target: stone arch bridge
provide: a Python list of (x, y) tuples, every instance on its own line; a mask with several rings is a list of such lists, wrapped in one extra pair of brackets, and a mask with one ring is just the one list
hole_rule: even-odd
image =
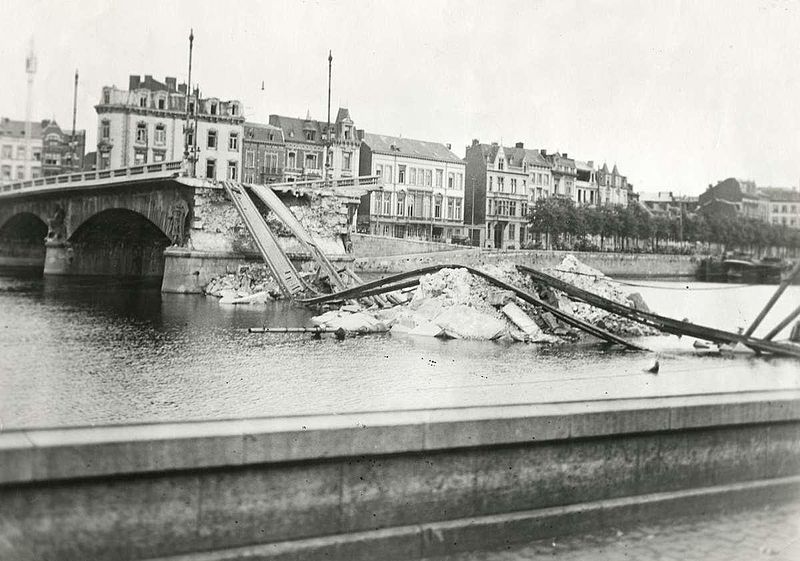
[[(233, 204), (216, 182), (185, 176), (182, 162), (163, 162), (120, 169), (86, 172), (43, 178), (0, 186), (0, 266), (38, 267), (46, 275), (100, 275), (162, 278), (162, 290), (170, 292), (199, 292), (215, 275), (236, 270), (240, 264), (261, 259)], [(374, 184), (374, 177), (331, 180), (323, 186), (320, 181), (272, 185), (282, 197), (309, 201), (320, 193), (329, 194), (339, 201), (346, 225), (354, 214), (364, 187)], [(283, 247), (291, 255), (296, 249)]]

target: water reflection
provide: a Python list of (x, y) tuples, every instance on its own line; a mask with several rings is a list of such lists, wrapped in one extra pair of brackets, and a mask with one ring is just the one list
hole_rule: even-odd
[[(784, 359), (697, 358), (689, 341), (670, 337), (647, 338), (640, 342), (662, 354), (659, 377), (641, 372), (650, 359), (639, 353), (625, 353), (594, 344), (549, 348), (481, 342), (451, 341), (384, 335), (338, 341), (332, 338), (313, 339), (307, 336), (248, 334), (246, 328), (257, 325), (305, 326), (313, 312), (284, 302), (263, 306), (219, 306), (214, 298), (160, 293), (157, 284), (90, 278), (43, 278), (20, 275), (0, 275), (0, 420), (4, 427), (75, 425), (454, 406), (520, 403), (800, 387), (797, 362)], [(744, 290), (698, 291), (677, 283), (648, 283), (648, 287), (636, 287), (657, 311), (680, 318), (687, 317), (729, 330), (753, 317), (775, 287), (754, 287)], [(776, 314), (779, 318), (796, 305), (800, 289), (792, 286)]]

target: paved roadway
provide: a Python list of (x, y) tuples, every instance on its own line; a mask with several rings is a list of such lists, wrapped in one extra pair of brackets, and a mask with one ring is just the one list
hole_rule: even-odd
[(670, 561), (738, 561), (768, 560), (775, 561), (800, 561), (800, 503), (711, 516), (676, 519), (619, 529), (612, 529), (592, 534), (537, 541), (502, 551), (480, 552), (432, 558), (426, 561), (528, 561), (546, 558), (562, 561), (592, 561), (597, 560), (618, 561), (647, 560)]

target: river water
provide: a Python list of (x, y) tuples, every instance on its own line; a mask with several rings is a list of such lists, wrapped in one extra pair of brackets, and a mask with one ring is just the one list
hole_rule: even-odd
[[(58, 279), (0, 272), (0, 429), (192, 420), (549, 402), (800, 388), (800, 363), (792, 359), (757, 358), (752, 355), (696, 356), (691, 339), (668, 336), (642, 338), (637, 341), (656, 352), (661, 366), (659, 375), (644, 373), (656, 354), (623, 352), (592, 343), (546, 348), (530, 345), (382, 335), (338, 340), (327, 337), (315, 341), (309, 335), (248, 335), (247, 327), (265, 325), (306, 326), (313, 312), (284, 303), (261, 306), (220, 306), (215, 299), (194, 295), (160, 294), (158, 287), (116, 280), (78, 278)], [(748, 326), (776, 286), (714, 285), (682, 282), (630, 281), (656, 312), (730, 330)], [(800, 287), (791, 287), (759, 332), (764, 332), (800, 303)]]

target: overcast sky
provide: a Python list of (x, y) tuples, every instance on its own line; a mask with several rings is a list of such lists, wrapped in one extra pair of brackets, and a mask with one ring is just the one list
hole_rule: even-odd
[(617, 164), (639, 192), (666, 189), (697, 195), (710, 183), (731, 176), (753, 178), (760, 185), (795, 186), (800, 180), (800, 4), (781, 0), (744, 2), (709, 1), (447, 1), (201, 2), (0, 0), (4, 31), (0, 39), (0, 115), (24, 119), (26, 93), (25, 54), (32, 37), (39, 63), (35, 81), (33, 118), (55, 117), (64, 129), (71, 128), (73, 72), (79, 68), (78, 127), (88, 129), (90, 150), (96, 140), (96, 110), (103, 84), (127, 88), (129, 73), (186, 79), (189, 28), (195, 32), (193, 78), (205, 95), (243, 101), (248, 120), (266, 122), (270, 113), (326, 119), (327, 49), (334, 51), (332, 113), (338, 105), (348, 106), (357, 126), (371, 132), (451, 143), (459, 157), (472, 138), (562, 151), (580, 159)]

